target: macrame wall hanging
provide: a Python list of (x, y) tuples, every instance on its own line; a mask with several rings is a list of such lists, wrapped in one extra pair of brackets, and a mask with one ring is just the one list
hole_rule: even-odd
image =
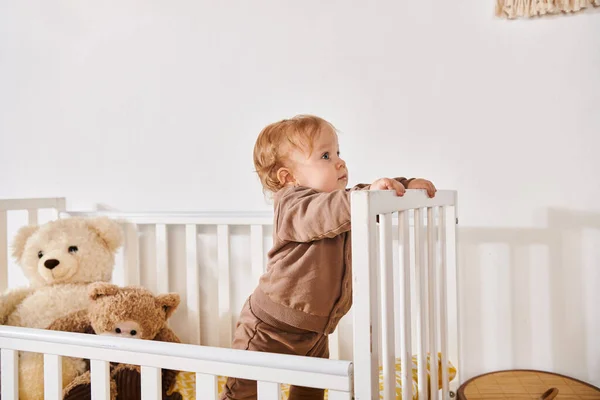
[(564, 13), (576, 13), (594, 7), (600, 7), (600, 0), (496, 0), (496, 15), (502, 17), (510, 19), (521, 18), (530, 18), (548, 15), (552, 15)]

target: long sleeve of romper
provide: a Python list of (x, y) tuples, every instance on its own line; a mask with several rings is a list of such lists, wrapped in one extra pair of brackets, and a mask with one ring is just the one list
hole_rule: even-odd
[[(276, 214), (277, 234), (281, 240), (293, 242), (308, 242), (328, 238), (332, 238), (342, 233), (350, 230), (350, 193), (355, 190), (370, 190), (370, 184), (358, 184), (352, 188), (344, 190), (338, 190), (331, 192), (321, 192), (305, 187), (286, 188), (277, 193), (276, 200)], [(408, 180), (404, 178), (393, 178), (404, 185)]]
[(311, 188), (298, 187), (282, 189), (277, 195), (276, 214), (277, 234), (281, 240), (293, 242), (308, 242), (326, 238), (332, 238), (350, 229), (350, 195), (348, 190), (337, 190), (329, 193), (319, 192)]

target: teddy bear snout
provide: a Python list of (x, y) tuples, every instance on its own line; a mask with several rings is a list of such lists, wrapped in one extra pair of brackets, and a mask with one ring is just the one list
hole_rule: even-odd
[(125, 321), (115, 325), (112, 335), (121, 337), (136, 338), (141, 338), (141, 331), (140, 327), (138, 323), (134, 321)]
[(78, 261), (75, 257), (69, 257), (64, 255), (64, 251), (57, 250), (55, 251), (49, 252), (38, 262), (38, 274), (48, 283), (54, 283), (65, 282), (69, 279), (72, 283), (77, 281), (75, 276), (80, 269)]
[(51, 270), (60, 264), (60, 261), (56, 259), (49, 259), (44, 262), (44, 266), (49, 269)]

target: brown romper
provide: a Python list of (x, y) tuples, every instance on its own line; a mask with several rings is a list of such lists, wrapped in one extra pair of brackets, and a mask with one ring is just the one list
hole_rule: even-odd
[[(341, 318), (349, 311), (352, 301), (350, 219), (350, 192), (354, 190), (369, 190), (369, 185), (361, 184), (349, 189), (325, 193), (304, 187), (283, 188), (274, 195), (273, 247), (269, 252), (267, 270), (261, 278), (257, 287), (243, 307), (235, 331), (232, 348), (238, 349), (325, 358), (329, 358), (328, 335), (334, 332)], [(257, 398), (257, 386), (255, 381), (229, 378), (220, 399), (244, 400)], [(289, 400), (304, 399), (323, 399), (324, 390), (291, 386)], [(395, 178), (406, 186), (409, 179)]]

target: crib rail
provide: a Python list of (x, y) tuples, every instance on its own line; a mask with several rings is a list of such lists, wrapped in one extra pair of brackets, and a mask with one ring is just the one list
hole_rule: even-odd
[(114, 219), (131, 222), (140, 225), (191, 225), (267, 225), (272, 224), (273, 213), (269, 212), (195, 212), (129, 212), (107, 211), (92, 211), (80, 212), (70, 211), (61, 213), (60, 216), (73, 216), (92, 217), (105, 216)]
[(328, 389), (331, 399), (351, 399), (352, 385), (352, 363), (348, 361), (329, 360), (183, 344), (148, 341), (32, 329), (1, 326), (0, 331), (2, 399), (18, 399), (18, 380), (16, 376), (18, 358), (17, 351), (44, 353), (44, 388), (46, 400), (62, 399), (61, 357), (77, 357), (91, 360), (92, 390), (95, 399), (109, 400), (109, 361), (141, 366), (142, 399), (147, 400), (157, 400), (161, 398), (160, 368), (196, 372), (197, 399), (217, 399), (217, 376), (223, 376), (254, 380), (258, 382), (258, 399), (280, 400), (280, 384), (289, 384), (315, 388)]
[[(442, 398), (449, 399), (448, 370), (448, 286), (456, 286), (456, 280), (448, 280), (448, 263), (447, 228), (453, 226), (452, 235), (456, 244), (456, 191), (439, 191), (434, 198), (428, 198), (424, 191), (408, 190), (403, 197), (397, 197), (390, 191), (357, 191), (352, 194), (352, 240), (354, 287), (354, 363), (357, 376), (361, 377), (355, 384), (355, 398), (360, 400), (372, 398), (379, 392), (379, 365), (383, 365), (383, 397), (387, 400), (395, 399), (396, 380), (395, 376), (396, 336), (399, 336), (402, 376), (403, 400), (412, 399), (412, 356), (413, 342), (411, 320), (416, 322), (419, 399), (438, 399), (438, 375), (442, 376)], [(396, 267), (399, 291), (394, 299), (394, 271)], [(393, 229), (398, 229), (398, 248), (393, 249)], [(452, 222), (448, 224), (447, 208), (453, 210)], [(438, 350), (441, 354), (441, 370), (437, 368)], [(427, 376), (428, 356), (430, 360), (429, 386)], [(395, 250), (398, 255), (398, 266), (393, 263)], [(412, 304), (412, 293), (417, 304)], [(457, 337), (454, 347), (459, 348)], [(400, 332), (395, 331), (396, 326), (400, 327)], [(416, 310), (415, 319), (411, 317)], [(411, 236), (411, 218), (413, 223)]]

